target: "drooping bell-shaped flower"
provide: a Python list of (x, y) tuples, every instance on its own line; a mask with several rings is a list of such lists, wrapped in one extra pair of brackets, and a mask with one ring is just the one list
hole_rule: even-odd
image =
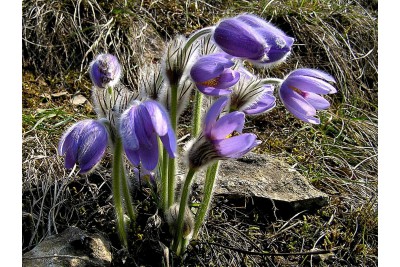
[(165, 109), (157, 102), (153, 100), (147, 100), (143, 102), (135, 100), (132, 106), (121, 115), (120, 122), (120, 133), (124, 149), (127, 156), (131, 163), (137, 166), (141, 163), (144, 168), (148, 170), (153, 170), (157, 166), (159, 154), (157, 136), (159, 136), (170, 157), (175, 157), (177, 148), (175, 133), (172, 129), (169, 117)]
[(204, 94), (214, 96), (231, 94), (232, 90), (227, 89), (237, 83), (240, 77), (240, 72), (231, 69), (235, 63), (231, 60), (231, 56), (227, 54), (223, 53), (217, 53), (215, 54), (207, 55), (200, 58), (194, 64), (191, 69), (190, 74), (198, 89)]
[(329, 82), (335, 83), (334, 77), (322, 71), (311, 69), (298, 69), (291, 72), (284, 80), (279, 90), (279, 95), (285, 107), (296, 117), (306, 122), (315, 124), (319, 124), (320, 120), (315, 117), (317, 110), (327, 109), (331, 104), (323, 97), (319, 95), (332, 94), (338, 92)]
[(92, 81), (95, 86), (99, 88), (106, 88), (115, 86), (118, 83), (121, 76), (122, 70), (121, 66), (118, 60), (114, 55), (108, 54), (100, 54), (90, 63), (89, 72)]
[(72, 169), (77, 162), (80, 168), (79, 173), (85, 173), (91, 170), (100, 161), (104, 154), (108, 143), (108, 133), (106, 127), (100, 122), (96, 120), (92, 120), (88, 120), (80, 121), (72, 126), (65, 132), (60, 141), (58, 147), (59, 156), (65, 156), (65, 167), (68, 169)]
[(248, 14), (244, 14), (236, 17), (222, 20), (216, 27), (213, 36), (216, 43), (223, 51), (233, 56), (246, 59), (259, 66), (265, 66), (274, 65), (284, 61), (289, 54), (294, 41), (294, 38), (288, 36), (282, 31), (270, 23), (254, 15)]
[(197, 138), (189, 150), (188, 155), (189, 167), (195, 169), (203, 166), (215, 160), (234, 158), (241, 157), (257, 145), (262, 142), (256, 139), (256, 135), (249, 133), (242, 133), (244, 124), (245, 114), (242, 112), (235, 111), (227, 114), (218, 119), (218, 118), (228, 101), (228, 97), (221, 97), (211, 106), (205, 117), (202, 134)]

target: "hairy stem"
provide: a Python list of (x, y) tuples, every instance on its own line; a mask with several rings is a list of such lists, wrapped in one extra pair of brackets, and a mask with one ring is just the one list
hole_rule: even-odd
[(201, 126), (201, 110), (203, 99), (203, 95), (200, 91), (196, 90), (195, 93), (194, 115), (193, 122), (192, 133), (192, 137), (194, 138), (199, 134)]
[(136, 221), (136, 216), (133, 205), (129, 188), (128, 181), (125, 174), (125, 168), (124, 163), (121, 156), (120, 167), (120, 179), (122, 187), (122, 190), (124, 197), (126, 209), (132, 225), (134, 226)]
[(218, 173), (219, 165), (219, 161), (218, 161), (214, 163), (207, 169), (205, 182), (204, 185), (204, 193), (203, 200), (201, 204), (199, 209), (196, 214), (194, 230), (193, 237), (195, 239), (197, 238), (199, 231), (204, 221), (210, 206), (213, 193), (214, 186), (216, 177)]
[(178, 218), (175, 231), (175, 235), (173, 245), (173, 250), (179, 255), (181, 251), (181, 249), (179, 249), (181, 241), (183, 237), (183, 233), (184, 217), (186, 207), (188, 204), (189, 195), (190, 191), (190, 186), (193, 178), (196, 171), (195, 169), (189, 169), (188, 173), (185, 180), (182, 190), (182, 192), (180, 202)]
[(164, 212), (168, 209), (169, 205), (168, 204), (168, 189), (169, 185), (168, 172), (168, 154), (165, 148), (163, 148), (162, 157), (162, 161), (161, 180), (161, 206)]
[(117, 227), (120, 238), (124, 246), (127, 247), (127, 237), (125, 229), (124, 220), (124, 213), (121, 192), (121, 172), (122, 150), (122, 143), (120, 137), (115, 137), (114, 150), (113, 164), (112, 177), (113, 181), (112, 185), (112, 189), (114, 201), (114, 205), (116, 214)]
[[(174, 198), (175, 194), (174, 195), (175, 183), (176, 162), (175, 158), (169, 158), (168, 167), (168, 208), (171, 207), (174, 202)], [(172, 128), (176, 135), (177, 131), (177, 120), (178, 122), (177, 113), (177, 112), (178, 90), (177, 85), (171, 85), (171, 104), (170, 108), (171, 124)]]
[(214, 27), (206, 27), (196, 32), (191, 36), (189, 38), (183, 50), (186, 51), (192, 44), (195, 41), (200, 37), (207, 34), (211, 33)]

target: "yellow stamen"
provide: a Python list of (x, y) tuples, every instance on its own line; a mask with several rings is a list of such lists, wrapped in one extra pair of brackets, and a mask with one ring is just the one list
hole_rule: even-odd
[(198, 83), (198, 84), (206, 86), (212, 87), (216, 86), (219, 82), (219, 77), (218, 77), (202, 82)]
[(291, 85), (287, 86), (294, 91), (302, 96), (304, 96), (304, 92), (297, 88)]
[(231, 138), (231, 137), (240, 135), (240, 133), (234, 130), (234, 131), (226, 136), (225, 139)]

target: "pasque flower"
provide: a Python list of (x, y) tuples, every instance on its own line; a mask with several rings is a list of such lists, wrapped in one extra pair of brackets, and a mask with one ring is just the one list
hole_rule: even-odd
[(58, 151), (60, 156), (65, 156), (65, 167), (68, 169), (72, 169), (77, 162), (80, 168), (79, 173), (85, 173), (91, 170), (102, 158), (106, 149), (108, 141), (108, 133), (106, 128), (100, 121), (94, 120), (83, 120), (70, 127), (64, 134), (59, 142)]
[(135, 100), (132, 106), (121, 115), (120, 122), (120, 133), (124, 149), (127, 156), (131, 163), (137, 166), (141, 163), (144, 168), (148, 170), (153, 170), (157, 166), (159, 153), (157, 136), (159, 136), (170, 157), (175, 157), (177, 147), (175, 134), (172, 128), (168, 114), (164, 108), (157, 102), (153, 100), (147, 100), (143, 102)]
[(196, 169), (209, 163), (215, 160), (241, 157), (257, 145), (262, 142), (256, 139), (256, 135), (249, 133), (242, 134), (244, 123), (244, 113), (237, 111), (229, 113), (217, 119), (228, 101), (228, 98), (224, 96), (218, 99), (210, 108), (205, 117), (203, 128), (203, 132), (192, 145), (188, 153), (189, 162), (190, 168)]
[(315, 117), (317, 110), (327, 109), (331, 104), (323, 97), (318, 94), (332, 94), (338, 92), (329, 82), (335, 83), (334, 77), (322, 71), (311, 69), (298, 69), (291, 72), (282, 83), (279, 91), (279, 95), (285, 107), (296, 117), (306, 122), (315, 124), (319, 124), (320, 120)]
[(121, 75), (122, 69), (120, 64), (117, 58), (110, 54), (100, 54), (90, 63), (89, 72), (90, 76), (93, 83), (96, 87), (103, 88), (112, 87), (118, 83)]
[(240, 73), (230, 68), (234, 66), (234, 62), (230, 59), (233, 58), (227, 54), (223, 53), (217, 53), (215, 54), (207, 55), (200, 58), (196, 62), (191, 69), (190, 74), (198, 89), (204, 94), (214, 96), (230, 94), (232, 90), (227, 89), (237, 83), (240, 77)]
[(223, 51), (233, 56), (247, 59), (256, 64), (257, 65), (265, 66), (280, 63), (289, 55), (294, 39), (288, 36), (282, 31), (276, 27), (262, 19), (256, 16), (248, 14), (244, 14), (236, 17), (223, 20), (216, 26), (213, 36), (216, 43)]

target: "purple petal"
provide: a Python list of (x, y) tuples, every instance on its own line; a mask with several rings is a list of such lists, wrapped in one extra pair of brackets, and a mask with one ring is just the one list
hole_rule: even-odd
[(135, 131), (135, 117), (137, 106), (132, 106), (131, 108), (127, 110), (121, 115), (120, 122), (120, 133), (122, 140), (124, 148), (130, 150), (136, 150), (139, 148), (139, 144)]
[(157, 102), (153, 100), (148, 100), (143, 103), (147, 109), (149, 116), (150, 114), (151, 121), (153, 125), (153, 128), (158, 135), (162, 136), (166, 135), (168, 131), (168, 127), (171, 127), (169, 117), (166, 112), (164, 108)]
[(269, 92), (265, 94), (264, 94), (261, 99), (260, 99), (252, 105), (244, 110), (243, 111), (244, 113), (253, 115), (256, 114), (260, 114), (269, 110), (275, 107), (276, 105), (276, 100), (274, 96), (269, 94)]
[(204, 131), (206, 135), (209, 135), (213, 126), (214, 126), (218, 117), (226, 105), (228, 100), (228, 97), (224, 96), (216, 100), (210, 108), (207, 113), (204, 122)]
[(272, 24), (273, 23), (268, 22), (261, 18), (257, 16), (249, 14), (243, 14), (236, 17), (236, 18), (244, 22), (250, 26), (256, 28), (257, 30), (262, 29), (263, 29), (271, 36), (286, 36), (286, 34), (281, 30)]
[(138, 166), (140, 163), (139, 150), (126, 149), (125, 147), (125, 153), (128, 159), (134, 166)]
[(215, 88), (220, 89), (225, 89), (230, 87), (236, 84), (238, 81), (240, 77), (240, 73), (238, 71), (234, 71), (230, 69), (226, 69), (218, 78), (218, 82), (215, 86)]
[(303, 121), (309, 123), (316, 124), (320, 124), (320, 119), (313, 116), (307, 116), (302, 113), (298, 112), (297, 110), (291, 109), (288, 108), (288, 109), (294, 116)]
[(229, 135), (234, 131), (241, 132), (243, 128), (245, 115), (241, 112), (236, 111), (231, 113), (230, 113), (220, 118), (215, 124), (211, 131), (210, 136), (206, 136), (212, 140), (217, 140), (226, 138)]
[(269, 48), (266, 52), (267, 52), (267, 59), (259, 63), (269, 63), (276, 62), (282, 60), (287, 57), (291, 50), (291, 46), (293, 45), (294, 39), (286, 35), (283, 31), (276, 27), (272, 24), (256, 16), (248, 14), (244, 14), (237, 17), (240, 20), (244, 22), (250, 26), (255, 28), (256, 32), (265, 40)]
[(206, 95), (213, 96), (220, 96), (227, 95), (232, 93), (232, 90), (230, 89), (218, 89), (214, 87), (210, 87), (197, 84), (198, 85), (196, 85), (200, 92)]
[(255, 135), (251, 133), (245, 133), (247, 134), (243, 134), (229, 138), (215, 141), (214, 143), (219, 155), (223, 157), (234, 158), (240, 157), (249, 151), (256, 146), (260, 142), (256, 142), (256, 135)]
[(316, 111), (314, 107), (305, 100), (301, 95), (289, 88), (286, 84), (282, 84), (281, 89), (280, 87), (279, 94), (281, 99), (284, 105), (289, 111), (293, 113), (294, 111), (298, 113), (302, 114), (305, 116), (312, 116), (316, 115)]
[(160, 138), (166, 150), (171, 158), (175, 158), (176, 156), (177, 147), (177, 143), (174, 131), (173, 131), (172, 127), (170, 127), (168, 128), (168, 132), (166, 135), (162, 136), (160, 136)]
[(201, 57), (193, 66), (190, 73), (193, 80), (197, 83), (205, 82), (219, 76), (224, 70), (224, 69), (232, 67), (234, 64), (234, 62), (228, 58), (226, 54), (218, 53), (219, 54), (214, 54)]
[(304, 97), (306, 101), (310, 103), (316, 110), (320, 110), (327, 109), (330, 105), (330, 104), (325, 98), (321, 96), (310, 92), (306, 92)]
[(145, 106), (141, 104), (142, 105), (139, 105), (136, 111), (135, 120), (134, 122), (135, 126), (134, 126), (137, 139), (138, 139), (140, 149), (144, 146), (145, 146), (150, 149), (152, 147), (152, 143), (151, 139), (155, 132), (153, 126), (150, 115), (149, 114)]
[(86, 125), (81, 134), (80, 139), (79, 149), (78, 156), (78, 161), (80, 168), (80, 173), (84, 173), (90, 170), (100, 161), (104, 154), (107, 146), (108, 138), (108, 134), (106, 129), (104, 125), (97, 121), (92, 121), (92, 123)]
[(64, 134), (61, 139), (59, 143), (58, 150), (60, 156), (64, 156), (65, 154), (65, 167), (66, 169), (70, 169), (74, 166), (77, 161), (78, 155), (79, 139), (79, 135), (82, 128), (82, 122), (78, 122), (68, 129)]
[(157, 138), (156, 134), (153, 134), (149, 139), (152, 144), (150, 147), (145, 146), (141, 146), (138, 151), (142, 166), (146, 169), (151, 171), (152, 170), (156, 168), (158, 162), (159, 152)]
[(319, 70), (313, 69), (304, 68), (302, 69), (298, 69), (290, 73), (289, 76), (307, 76), (321, 79), (326, 80), (326, 81), (335, 83), (335, 81), (333, 77), (327, 73), (324, 72)]
[(284, 83), (299, 89), (299, 90), (319, 94), (329, 94), (336, 93), (336, 89), (331, 85), (327, 82), (318, 78), (311, 77), (309, 76), (304, 76), (290, 75), (285, 79)]
[(233, 56), (238, 57), (247, 58), (256, 60), (262, 58), (264, 55), (264, 51), (267, 45), (261, 36), (251, 27), (245, 23), (237, 19), (233, 18), (221, 21), (216, 27), (213, 36), (215, 41), (220, 48), (225, 52)]

